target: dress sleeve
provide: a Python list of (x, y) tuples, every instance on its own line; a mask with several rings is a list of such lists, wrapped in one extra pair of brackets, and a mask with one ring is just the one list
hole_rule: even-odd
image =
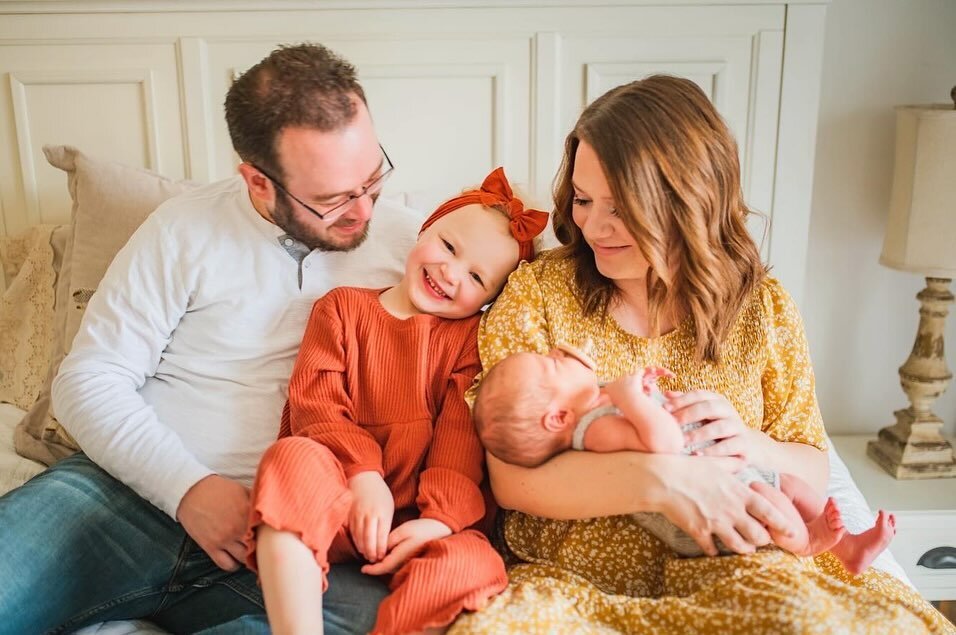
[[(347, 479), (363, 471), (374, 471), (384, 475), (381, 447), (372, 435), (356, 423), (352, 401), (346, 387), (346, 344), (344, 316), (333, 295), (326, 295), (314, 304), (289, 385), (289, 400), (282, 419), (288, 418), (289, 430), (292, 435), (307, 437), (328, 447), (340, 461)], [(286, 431), (285, 420), (281, 429)]]
[(768, 359), (762, 377), (762, 385), (764, 400), (763, 431), (777, 441), (806, 443), (822, 450), (827, 450), (826, 436), (815, 392), (815, 381), (802, 319), (792, 298), (776, 280), (767, 280), (762, 288)]
[(456, 367), (447, 381), (439, 412), (435, 422), (434, 434), (419, 481), (417, 504), (423, 518), (433, 518), (446, 524), (456, 533), (480, 520), (485, 512), (484, 499), (479, 487), (484, 475), (484, 452), (476, 432), (469, 409), (462, 396), (480, 369), (476, 338), (476, 331), (473, 327), (469, 332), (466, 347)]
[(511, 354), (528, 351), (546, 353), (552, 348), (543, 296), (533, 264), (523, 263), (510, 276), (508, 282), (489, 310), (483, 315), (479, 326), (478, 345), (482, 370), (466, 393), (465, 398), (469, 407), (473, 407), (478, 387), (485, 374), (497, 363)]

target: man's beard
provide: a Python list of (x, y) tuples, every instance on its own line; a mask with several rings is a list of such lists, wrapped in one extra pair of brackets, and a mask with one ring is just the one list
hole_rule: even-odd
[(369, 222), (366, 223), (362, 232), (342, 241), (332, 241), (323, 236), (318, 234), (312, 225), (297, 218), (290, 202), (285, 195), (276, 198), (275, 208), (272, 213), (273, 222), (289, 235), (312, 249), (317, 249), (321, 251), (350, 251), (361, 245), (367, 239), (369, 228)]

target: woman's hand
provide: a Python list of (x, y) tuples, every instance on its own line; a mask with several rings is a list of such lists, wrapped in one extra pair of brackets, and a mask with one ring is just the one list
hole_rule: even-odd
[(363, 566), (361, 571), (368, 575), (378, 575), (393, 573), (411, 558), (418, 554), (428, 542), (448, 536), (453, 532), (447, 525), (437, 520), (428, 518), (419, 518), (405, 522), (394, 529), (388, 537), (388, 555), (383, 559), (375, 564), (368, 564)]
[(694, 454), (705, 456), (730, 456), (740, 458), (747, 462), (765, 466), (769, 465), (769, 459), (774, 441), (764, 433), (746, 426), (735, 408), (723, 395), (709, 391), (698, 390), (685, 393), (670, 391), (665, 394), (668, 400), (664, 407), (671, 412), (681, 425), (699, 421), (705, 425), (685, 434), (685, 443), (689, 446), (694, 446), (707, 441), (714, 441), (714, 445), (699, 449)]
[(357, 550), (370, 562), (377, 562), (385, 558), (388, 542), (388, 537), (394, 513), (394, 499), (387, 485), (378, 472), (359, 472), (349, 480), (349, 488), (354, 497), (349, 517), (349, 531)]
[(743, 554), (752, 553), (756, 548), (770, 543), (771, 539), (766, 527), (788, 534), (792, 531), (787, 518), (765, 496), (741, 483), (733, 473), (744, 464), (724, 457), (697, 457), (673, 456), (658, 476), (664, 491), (657, 510), (690, 535), (708, 555), (718, 555), (714, 540), (718, 538), (732, 551)]

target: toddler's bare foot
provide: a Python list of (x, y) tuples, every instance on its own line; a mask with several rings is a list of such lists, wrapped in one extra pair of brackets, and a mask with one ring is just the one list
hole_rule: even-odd
[(827, 501), (823, 512), (818, 517), (807, 524), (810, 554), (818, 554), (831, 549), (843, 539), (846, 534), (846, 529), (843, 522), (841, 513), (835, 500), (831, 496)]
[(880, 509), (874, 527), (860, 534), (846, 534), (842, 540), (831, 549), (847, 570), (854, 574), (858, 574), (864, 571), (870, 564), (887, 546), (895, 535), (895, 516)]

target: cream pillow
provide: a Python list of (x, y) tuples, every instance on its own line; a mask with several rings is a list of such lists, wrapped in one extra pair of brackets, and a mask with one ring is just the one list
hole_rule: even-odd
[(72, 234), (67, 240), (61, 268), (56, 280), (53, 332), (53, 347), (46, 379), (38, 397), (16, 428), (14, 441), (17, 453), (49, 465), (77, 450), (77, 445), (56, 420), (50, 404), (50, 387), (62, 360), (69, 351), (88, 302), (113, 258), (148, 215), (164, 200), (200, 185), (194, 182), (172, 180), (150, 171), (90, 157), (71, 146), (45, 146), (43, 150), (50, 164), (66, 172), (72, 203)]
[(54, 291), (66, 240), (70, 232), (69, 226), (37, 225), (18, 236), (0, 238), (0, 261), (8, 285), (0, 298), (0, 402), (10, 403), (25, 411), (36, 400), (47, 375), (53, 339)]

